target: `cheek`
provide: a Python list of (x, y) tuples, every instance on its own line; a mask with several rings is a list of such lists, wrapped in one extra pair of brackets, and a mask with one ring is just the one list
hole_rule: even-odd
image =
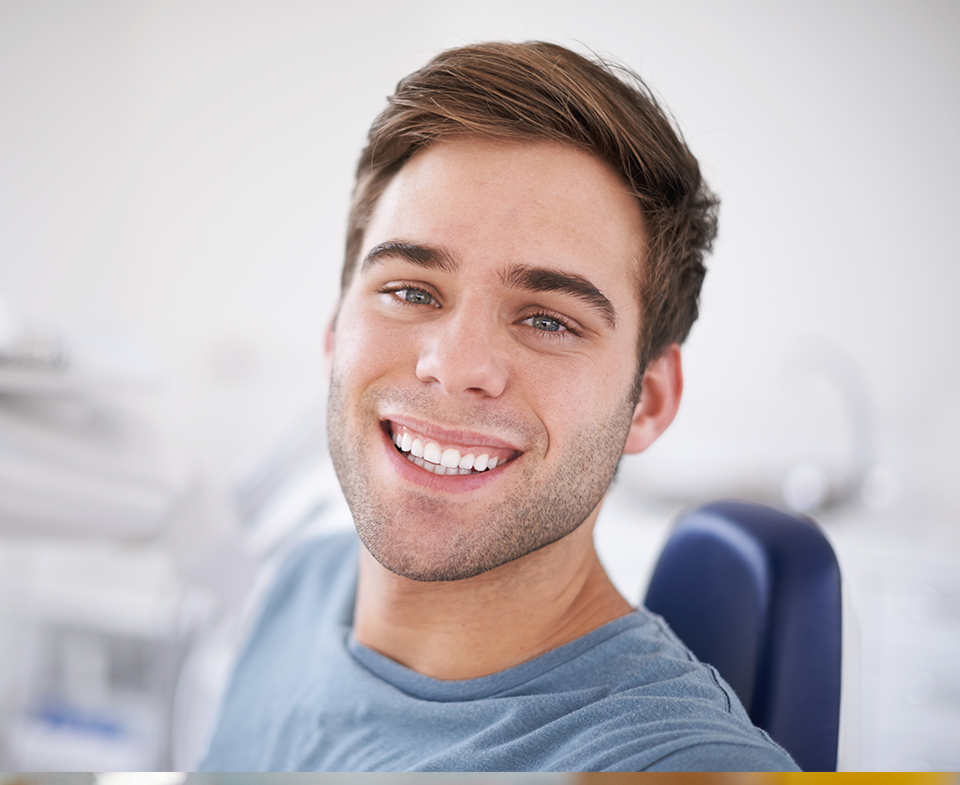
[(344, 314), (338, 322), (334, 345), (333, 374), (342, 379), (348, 377), (359, 380), (379, 376), (398, 366), (405, 361), (405, 354), (409, 354), (412, 342), (403, 329), (394, 324), (387, 324), (373, 316), (355, 318)]
[(535, 408), (559, 422), (580, 420), (603, 416), (620, 405), (632, 386), (633, 376), (622, 370), (619, 363), (608, 357), (601, 359), (589, 356), (579, 356), (553, 359), (541, 358), (536, 362), (517, 363), (514, 367), (515, 376), (527, 399), (532, 402)]

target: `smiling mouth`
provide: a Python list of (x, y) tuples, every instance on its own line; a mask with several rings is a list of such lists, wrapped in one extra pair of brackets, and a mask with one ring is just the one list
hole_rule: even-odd
[(520, 455), (519, 451), (495, 447), (444, 444), (405, 427), (389, 421), (384, 424), (397, 449), (405, 458), (419, 467), (438, 475), (472, 475), (488, 472), (513, 460)]

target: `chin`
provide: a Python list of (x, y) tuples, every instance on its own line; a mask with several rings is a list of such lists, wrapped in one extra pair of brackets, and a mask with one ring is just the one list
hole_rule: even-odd
[[(483, 573), (517, 557), (517, 554), (503, 553), (476, 535), (470, 536), (465, 527), (452, 522), (449, 513), (439, 519), (420, 513), (415, 527), (405, 526), (403, 522), (371, 518), (355, 512), (354, 518), (361, 541), (373, 557), (387, 570), (402, 577), (421, 582), (438, 582), (464, 580)], [(431, 520), (437, 521), (435, 526), (430, 525)]]
[[(415, 518), (404, 516), (404, 520), (393, 519), (386, 522), (379, 516), (368, 517), (363, 511), (354, 511), (354, 518), (361, 541), (369, 552), (384, 568), (397, 575), (419, 582), (444, 582), (464, 580), (483, 574), (514, 561), (555, 542), (575, 530), (582, 519), (578, 516), (563, 525), (556, 521), (549, 527), (532, 525), (530, 518), (509, 520), (485, 518), (479, 526), (476, 521), (458, 521), (448, 510), (427, 514), (420, 509)], [(409, 525), (415, 519), (416, 525)]]

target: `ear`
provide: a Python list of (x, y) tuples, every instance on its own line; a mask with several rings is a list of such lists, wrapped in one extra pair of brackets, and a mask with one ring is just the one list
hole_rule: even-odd
[(631, 426), (623, 452), (627, 454), (640, 453), (652, 444), (673, 420), (678, 410), (682, 393), (683, 383), (680, 349), (678, 344), (672, 344), (659, 358), (649, 363), (643, 377), (641, 398), (635, 409)]
[(335, 339), (335, 328), (341, 302), (338, 300), (327, 326), (324, 337), (324, 355), (328, 381), (331, 375), (333, 355)]

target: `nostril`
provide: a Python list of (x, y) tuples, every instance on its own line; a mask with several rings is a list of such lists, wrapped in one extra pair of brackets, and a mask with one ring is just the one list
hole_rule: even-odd
[(446, 349), (423, 354), (416, 366), (417, 379), (427, 383), (437, 383), (448, 395), (458, 395), (468, 393), (497, 397), (504, 391), (509, 373), (502, 354), (496, 354), (490, 351), (488, 347), (481, 351), (473, 350), (467, 346), (460, 345), (455, 349)]

